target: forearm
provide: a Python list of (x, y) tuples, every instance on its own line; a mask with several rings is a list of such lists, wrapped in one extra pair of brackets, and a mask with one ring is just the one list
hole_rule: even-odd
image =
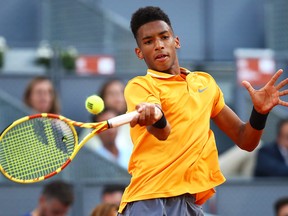
[(246, 123), (240, 120), (240, 118), (227, 106), (225, 106), (219, 114), (213, 119), (216, 125), (236, 144), (242, 149), (248, 151), (252, 151), (256, 148), (259, 143), (263, 130), (253, 124), (253, 120), (252, 122), (253, 128), (251, 125), (250, 120)]
[(167, 122), (166, 126), (163, 128), (157, 128), (151, 125), (146, 127), (148, 132), (157, 138), (157, 139), (162, 140), (166, 140), (168, 137), (170, 133), (171, 129), (170, 124)]
[(159, 112), (155, 112), (159, 115), (157, 116), (161, 116), (161, 117), (158, 121), (151, 125), (146, 126), (148, 132), (157, 138), (157, 139), (162, 140), (166, 140), (170, 133), (171, 127), (170, 129), (170, 125), (165, 116), (163, 112), (159, 106), (155, 109)]
[[(259, 113), (253, 106), (253, 109), (250, 117), (249, 122), (246, 123), (241, 131), (244, 134), (240, 134), (240, 140), (239, 147), (248, 151), (250, 151), (254, 150), (257, 146), (259, 142), (263, 132), (263, 130), (265, 127), (266, 122), (268, 114), (263, 114)], [(247, 142), (245, 139), (243, 141), (243, 137), (249, 138)]]
[(248, 123), (243, 123), (239, 128), (239, 135), (234, 137), (233, 140), (241, 149), (248, 151), (253, 151), (258, 145), (260, 141), (261, 137), (263, 133), (263, 130), (259, 130), (255, 129), (251, 126), (250, 122), (246, 122)]

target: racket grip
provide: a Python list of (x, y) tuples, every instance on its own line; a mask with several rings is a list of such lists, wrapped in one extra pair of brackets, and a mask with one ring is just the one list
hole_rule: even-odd
[[(130, 123), (133, 118), (139, 114), (137, 111), (133, 111), (128, 113), (127, 113), (107, 120), (109, 128), (113, 128), (118, 127), (125, 124)], [(155, 115), (156, 117), (160, 117), (162, 114), (162, 113), (159, 108), (155, 107)]]

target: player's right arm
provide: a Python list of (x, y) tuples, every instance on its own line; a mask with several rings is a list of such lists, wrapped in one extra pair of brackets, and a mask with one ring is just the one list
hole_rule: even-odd
[(171, 128), (169, 123), (166, 119), (163, 112), (161, 111), (161, 107), (158, 105), (151, 103), (141, 103), (136, 106), (136, 110), (138, 111), (139, 115), (134, 117), (130, 124), (132, 128), (133, 127), (137, 124), (141, 126), (146, 126), (148, 132), (160, 140), (166, 140), (170, 134)]

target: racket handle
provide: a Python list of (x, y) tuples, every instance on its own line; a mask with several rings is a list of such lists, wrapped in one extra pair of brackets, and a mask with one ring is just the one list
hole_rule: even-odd
[[(133, 118), (139, 114), (137, 111), (133, 111), (128, 113), (127, 113), (107, 120), (109, 128), (113, 128), (118, 127), (125, 124), (130, 123)], [(155, 107), (155, 115), (156, 117), (160, 117), (162, 114), (162, 113), (159, 108)]]

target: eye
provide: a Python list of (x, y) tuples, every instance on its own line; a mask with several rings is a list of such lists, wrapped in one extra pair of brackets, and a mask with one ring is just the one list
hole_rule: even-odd
[(165, 40), (170, 38), (169, 37), (169, 36), (164, 35), (164, 36), (161, 38)]
[(145, 43), (143, 44), (148, 45), (152, 43), (152, 40), (148, 40), (143, 42)]

